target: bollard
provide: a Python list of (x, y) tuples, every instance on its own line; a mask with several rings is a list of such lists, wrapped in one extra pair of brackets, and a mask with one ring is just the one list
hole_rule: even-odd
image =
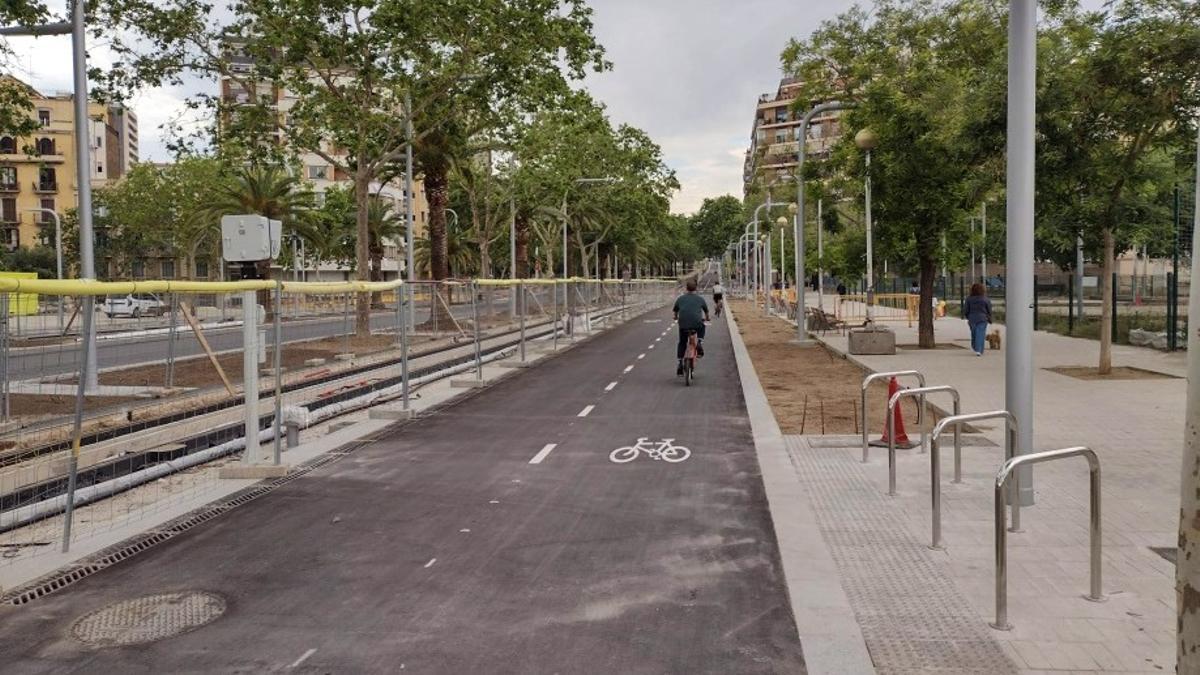
[(282, 334), (281, 327), (282, 303), (282, 281), (277, 280), (274, 292), (273, 331), (273, 343), (274, 391), (274, 412), (273, 423), (274, 427), (273, 450), (273, 461), (276, 466), (281, 463), (282, 421), (281, 409), (282, 405)]
[(295, 421), (288, 421), (286, 424), (286, 436), (287, 448), (290, 449), (295, 448), (299, 443), (299, 435), (300, 427)]
[(243, 379), (245, 452), (243, 456), (243, 464), (254, 464), (259, 458), (260, 448), (258, 434), (258, 402), (258, 344), (256, 291), (244, 291), (242, 296), (243, 324)]

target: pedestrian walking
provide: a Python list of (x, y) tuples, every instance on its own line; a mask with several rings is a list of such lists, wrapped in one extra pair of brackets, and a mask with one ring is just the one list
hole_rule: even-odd
[(972, 348), (978, 356), (982, 356), (985, 346), (985, 340), (988, 327), (992, 322), (992, 306), (982, 283), (974, 283), (971, 287), (969, 296), (964, 303), (963, 314), (970, 328)]

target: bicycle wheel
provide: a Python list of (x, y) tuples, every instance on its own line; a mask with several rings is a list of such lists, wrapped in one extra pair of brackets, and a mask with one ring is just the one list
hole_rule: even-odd
[(685, 362), (684, 370), (685, 386), (690, 386), (693, 379), (694, 359), (686, 357)]
[(639, 453), (637, 447), (627, 446), (625, 447), (618, 448), (610, 453), (610, 461), (617, 463), (626, 463), (636, 459)]
[(676, 463), (681, 462), (689, 458), (691, 453), (689, 449), (683, 446), (670, 446), (663, 450), (660, 457), (665, 461), (672, 463)]

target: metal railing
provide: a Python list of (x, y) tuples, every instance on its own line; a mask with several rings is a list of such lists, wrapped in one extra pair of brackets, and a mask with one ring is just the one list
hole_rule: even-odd
[[(919, 401), (919, 420), (924, 420), (928, 412), (927, 394), (945, 392), (951, 394), (953, 402), (953, 416), (961, 415), (961, 401), (959, 393), (954, 387), (946, 385), (921, 387), (899, 391), (890, 398), (887, 407), (888, 451), (889, 473), (889, 496), (896, 496), (896, 456), (895, 433), (895, 410), (902, 398), (907, 397), (917, 397)], [(955, 444), (956, 456), (961, 453), (961, 441), (959, 429), (956, 424), (955, 431)], [(921, 435), (920, 452), (924, 454), (926, 447), (926, 433), (922, 424), (920, 433)]]
[[(937, 550), (944, 549), (941, 533), (940, 435), (949, 427), (953, 427), (955, 434), (955, 455), (953, 483), (962, 483), (961, 456), (961, 424), (994, 419), (1005, 419), (1005, 462), (1009, 461), (1016, 455), (1017, 423), (1015, 416), (1003, 410), (966, 414), (957, 414), (942, 419), (935, 426), (930, 435), (931, 453), (932, 542), (930, 548)], [(1011, 504), (1013, 531), (1019, 531), (1020, 519), (1020, 508), (1019, 499), (1014, 499)]]
[(1005, 516), (1004, 509), (1007, 493), (1005, 489), (1010, 476), (1013, 480), (1013, 491), (1015, 494), (1018, 480), (1016, 469), (1023, 465), (1081, 456), (1088, 462), (1090, 478), (1090, 521), (1089, 528), (1090, 550), (1090, 587), (1085, 599), (1095, 602), (1105, 601), (1102, 591), (1101, 562), (1102, 551), (1101, 534), (1101, 475), (1099, 461), (1094, 451), (1086, 447), (1073, 447), (1064, 449), (1028, 454), (1010, 458), (996, 475), (994, 505), (996, 578), (995, 583), (996, 620), (990, 624), (994, 629), (1007, 631), (1012, 628), (1007, 619), (1007, 558)]
[[(867, 427), (867, 391), (872, 381), (894, 377), (915, 377), (922, 388), (927, 385), (923, 374), (915, 370), (905, 370), (868, 374), (863, 381), (861, 391), (861, 403), (860, 408), (862, 439), (862, 463), (869, 462), (869, 443)], [(922, 421), (918, 417), (918, 422)]]

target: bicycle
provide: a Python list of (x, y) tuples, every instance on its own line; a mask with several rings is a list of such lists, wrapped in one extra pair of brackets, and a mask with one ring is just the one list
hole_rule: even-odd
[(722, 299), (718, 299), (714, 301), (714, 313), (716, 318), (718, 318), (722, 315), (723, 309), (723, 304), (724, 304)]
[(690, 450), (686, 447), (673, 444), (673, 438), (669, 438), (656, 442), (650, 442), (648, 438), (644, 437), (638, 439), (635, 445), (618, 448), (610, 453), (610, 461), (617, 463), (625, 463), (635, 460), (642, 452), (655, 460), (662, 460), (671, 463), (682, 462), (690, 457)]
[(690, 386), (694, 377), (695, 366), (698, 356), (698, 337), (696, 331), (692, 330), (687, 332), (688, 336), (688, 340), (684, 356), (683, 366), (685, 386)]

